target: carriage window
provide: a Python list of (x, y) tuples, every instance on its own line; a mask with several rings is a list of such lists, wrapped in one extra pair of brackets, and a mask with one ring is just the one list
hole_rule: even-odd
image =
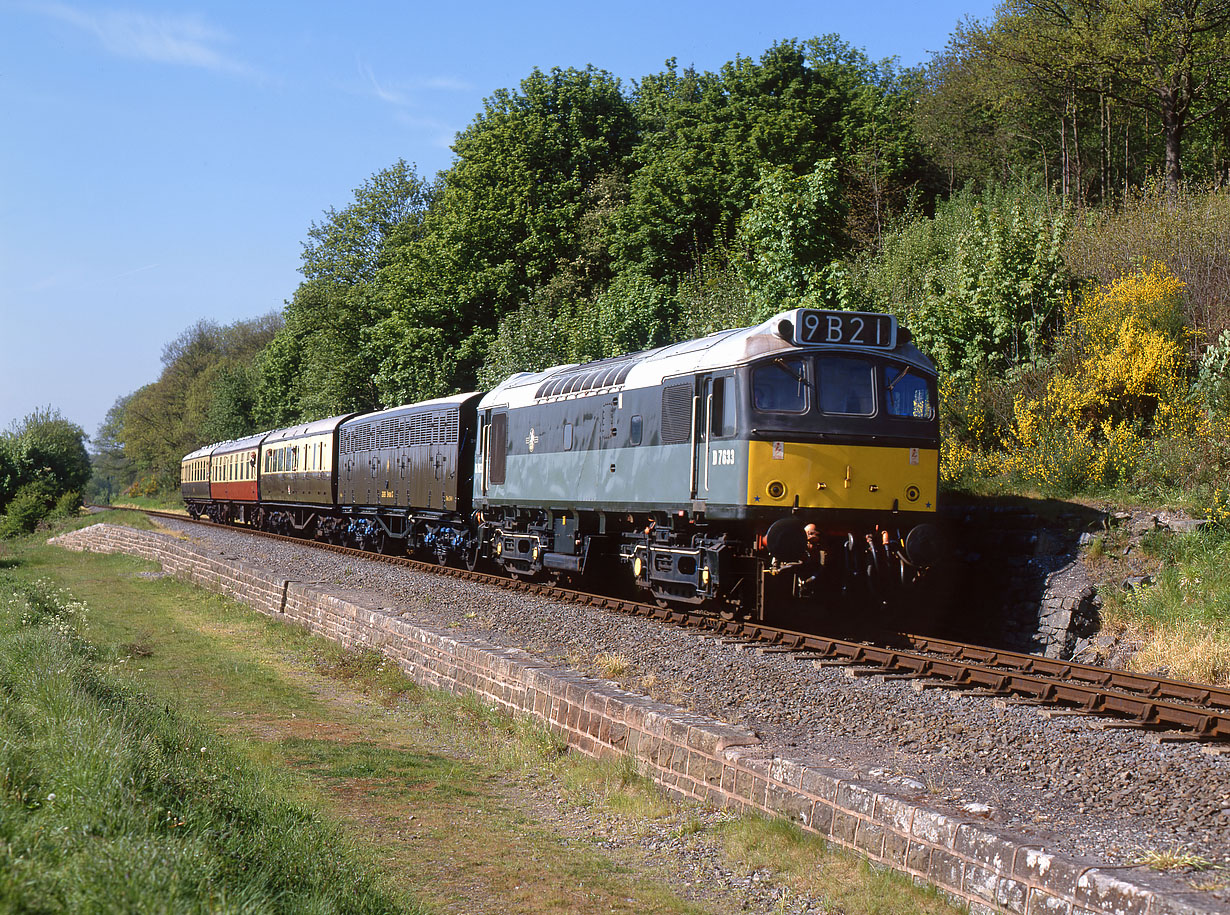
[(563, 425), (563, 450), (567, 451), (572, 449), (573, 441), (573, 425), (569, 422), (565, 422)]
[(889, 415), (930, 420), (935, 417), (935, 397), (933, 388), (928, 379), (905, 367), (886, 365), (884, 369), (884, 374), (887, 408)]
[(803, 360), (799, 358), (777, 358), (768, 363), (757, 366), (753, 373), (752, 383), (753, 391), (753, 403), (758, 411), (803, 413), (807, 408), (807, 383)]
[(872, 364), (864, 359), (840, 356), (820, 356), (816, 360), (820, 407), (825, 413), (869, 416), (875, 413)]
[(630, 441), (633, 446), (640, 445), (642, 440), (643, 432), (643, 417), (639, 414), (633, 414), (630, 420)]

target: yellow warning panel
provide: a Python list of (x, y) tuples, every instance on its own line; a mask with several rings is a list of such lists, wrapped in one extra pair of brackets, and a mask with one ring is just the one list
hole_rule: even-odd
[(797, 495), (799, 508), (890, 510), (895, 506), (902, 511), (935, 511), (939, 458), (938, 449), (806, 443), (751, 441), (749, 445), (748, 480), (748, 505), (794, 506)]

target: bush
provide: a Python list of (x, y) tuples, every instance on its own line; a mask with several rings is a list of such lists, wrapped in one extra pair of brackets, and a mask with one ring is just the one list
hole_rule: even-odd
[[(1058, 496), (1128, 484), (1160, 488), (1173, 483), (1159, 474), (1168, 467), (1191, 467), (1193, 450), (1217, 451), (1213, 428), (1188, 396), (1186, 346), (1190, 333), (1183, 319), (1182, 284), (1158, 263), (1072, 298), (1065, 309), (1066, 323), (1048, 360), (996, 383), (978, 377), (969, 385), (947, 380), (943, 396), (946, 447), (941, 457), (941, 472), (948, 482), (966, 486), (975, 475), (1006, 477)], [(1003, 409), (1006, 394), (1013, 396), (1011, 410)]]
[(76, 517), (83, 504), (82, 495), (77, 489), (62, 493), (58, 498), (47, 516), (52, 519), (60, 519)]
[(1069, 219), (1057, 200), (1042, 191), (1014, 189), (981, 195), (961, 193), (939, 207), (933, 219), (915, 219), (886, 237), (882, 256), (852, 264), (836, 297), (849, 304), (871, 310), (891, 310), (906, 321), (919, 347), (936, 362), (943, 374), (968, 382), (979, 374), (1001, 376), (1017, 366), (1034, 363), (1046, 353), (1048, 337), (1054, 333), (1072, 285), (1061, 254)]
[(1188, 324), (1201, 332), (1208, 341), (1217, 340), (1230, 324), (1230, 234), (1225, 229), (1230, 220), (1230, 194), (1224, 189), (1207, 191), (1191, 186), (1183, 187), (1177, 199), (1169, 196), (1159, 182), (1131, 192), (1120, 208), (1083, 212), (1075, 221), (1064, 250), (1065, 262), (1073, 274), (1107, 283), (1147, 262), (1161, 262), (1184, 286), (1184, 315)]
[(0, 539), (8, 539), (33, 532), (41, 521), (47, 517), (56, 501), (56, 496), (52, 485), (43, 479), (22, 485), (7, 506), (6, 514), (0, 517)]
[(1230, 330), (1223, 330), (1215, 342), (1209, 345), (1199, 359), (1196, 379), (1193, 385), (1193, 394), (1202, 399), (1212, 412), (1222, 415), (1230, 414)]

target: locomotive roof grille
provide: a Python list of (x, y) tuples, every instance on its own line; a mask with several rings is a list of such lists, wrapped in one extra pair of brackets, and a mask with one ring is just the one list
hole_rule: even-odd
[(629, 373), (639, 360), (624, 357), (612, 365), (605, 360), (596, 367), (594, 363), (567, 371), (549, 378), (541, 384), (536, 393), (535, 398), (542, 399), (569, 394), (582, 393), (600, 389), (616, 387), (623, 385)]

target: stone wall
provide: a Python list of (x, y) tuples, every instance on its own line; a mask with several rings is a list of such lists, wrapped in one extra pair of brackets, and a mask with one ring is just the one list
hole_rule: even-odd
[(951, 604), (973, 609), (960, 617), (946, 621), (947, 632), (957, 639), (1069, 660), (1082, 642), (1100, 628), (1100, 599), (1079, 558), (1082, 534), (1105, 527), (1107, 514), (1070, 503), (1027, 504), (1015, 499), (971, 499), (946, 501), (941, 515), (953, 544), (960, 586)]
[(168, 536), (107, 525), (97, 525), (56, 539), (66, 549), (133, 554), (158, 563), (170, 574), (242, 601), (262, 613), (296, 623), (347, 646), (380, 650), (421, 685), (459, 695), (472, 694), (513, 714), (533, 716), (579, 751), (597, 758), (632, 754), (643, 773), (674, 794), (727, 808), (780, 815), (879, 864), (933, 885), (969, 904), (972, 912), (1151, 915), (1216, 912), (1203, 896), (1180, 894), (1164, 877), (1114, 868), (1052, 854), (972, 819), (963, 819), (927, 808), (925, 796), (895, 796), (874, 789), (843, 772), (809, 766), (767, 752), (751, 732), (631, 694), (610, 683), (555, 668), (522, 651), (414, 626), (372, 596), (315, 583), (281, 580), (232, 557), (211, 552)]

